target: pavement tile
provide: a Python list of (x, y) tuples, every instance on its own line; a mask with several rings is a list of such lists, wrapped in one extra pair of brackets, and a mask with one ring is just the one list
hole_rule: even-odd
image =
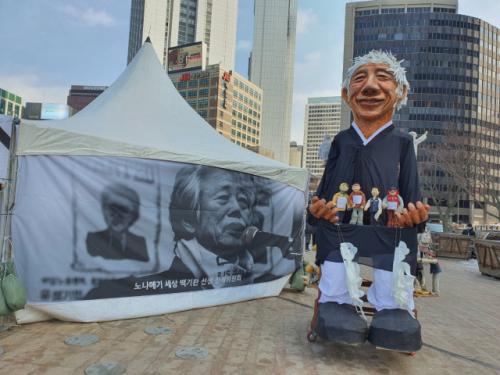
[[(144, 318), (98, 323), (75, 323), (59, 324), (43, 322), (18, 326), (0, 333), (0, 345), (6, 352), (0, 359), (0, 374), (83, 374), (85, 367), (107, 360), (120, 362), (127, 366), (127, 374), (271, 374), (275, 375), (296, 374), (304, 375), (313, 374), (410, 374), (493, 374), (495, 370), (462, 358), (458, 358), (425, 346), (415, 356), (376, 349), (368, 343), (358, 346), (332, 344), (319, 339), (314, 343), (309, 343), (306, 337), (314, 310), (286, 301), (290, 300), (312, 307), (318, 292), (308, 288), (302, 294), (285, 288), (280, 295), (286, 299), (266, 298), (227, 305)], [(500, 369), (500, 311), (499, 307), (500, 295), (499, 281), (481, 276), (478, 271), (462, 261), (439, 259), (443, 270), (441, 285), (442, 293), (439, 298), (425, 298), (415, 299), (424, 343), (457, 355), (485, 362)], [(188, 346), (205, 347), (210, 353), (207, 357), (196, 360), (183, 360), (175, 356), (176, 350)], [(100, 337), (100, 342), (84, 347), (72, 347), (64, 343), (64, 338), (78, 334), (94, 334)], [(143, 330), (150, 325), (166, 325), (175, 329), (170, 335), (148, 335)], [(362, 277), (371, 278), (371, 270), (363, 266), (361, 272)]]

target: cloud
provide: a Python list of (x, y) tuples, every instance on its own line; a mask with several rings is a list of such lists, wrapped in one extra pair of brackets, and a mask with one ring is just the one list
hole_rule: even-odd
[(12, 76), (0, 74), (0, 80), (2, 88), (19, 96), (22, 97), (23, 106), (27, 102), (41, 102), (66, 104), (70, 86), (43, 85), (40, 81), (39, 75), (33, 74), (24, 74)]
[(341, 92), (340, 87), (342, 80), (343, 52), (343, 39), (324, 50), (312, 50), (300, 57), (300, 62), (295, 62), (294, 81), (294, 93), (292, 111), (292, 117), (291, 140), (295, 141), (299, 144), (303, 144), (305, 106), (309, 98), (314, 97), (319, 97), (340, 96)]
[(252, 47), (252, 41), (246, 40), (238, 40), (236, 47), (236, 50), (243, 51), (251, 51)]
[(96, 11), (90, 7), (86, 9), (79, 9), (71, 5), (65, 5), (61, 10), (65, 13), (70, 16), (80, 24), (87, 26), (103, 26), (107, 27), (113, 25), (115, 22), (114, 18), (104, 11)]
[(305, 11), (303, 10), (298, 10), (297, 17), (297, 27), (296, 29), (297, 35), (305, 35), (309, 33), (310, 31), (308, 26), (316, 22), (317, 18), (316, 14), (314, 13), (312, 9), (310, 9)]

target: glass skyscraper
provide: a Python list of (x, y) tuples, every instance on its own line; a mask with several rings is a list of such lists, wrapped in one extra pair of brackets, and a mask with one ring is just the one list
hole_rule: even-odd
[(211, 65), (220, 63), (230, 69), (234, 69), (236, 42), (238, 0), (132, 0), (131, 9), (129, 43), (127, 63), (129, 64), (135, 56), (149, 35), (156, 53), (166, 70), (167, 62), (168, 48), (195, 42), (203, 42), (207, 45), (206, 64)]
[[(374, 1), (346, 4), (346, 26), (344, 60), (344, 77), (354, 57), (363, 55), (374, 49), (392, 52), (405, 68), (410, 87), (407, 106), (396, 112), (393, 119), (396, 127), (406, 132), (414, 131), (419, 135), (429, 131), (428, 143), (442, 143), (442, 137), (450, 126), (472, 137), (491, 137), (491, 129), (498, 129), (500, 124), (499, 114), (500, 80), (500, 33), (499, 29), (477, 18), (457, 14), (458, 5), (456, 0), (441, 1), (439, 7), (413, 0), (401, 1), (378, 0)], [(474, 211), (472, 198), (465, 196), (459, 203), (452, 220), (485, 222), (494, 218), (487, 218), (482, 210)], [(349, 107), (344, 103), (342, 109), (341, 129), (348, 128), (352, 120)], [(485, 150), (495, 162), (491, 172), (498, 178), (500, 156), (495, 149)], [(426, 157), (424, 151), (420, 149), (417, 160), (424, 163)], [(498, 143), (498, 139), (492, 137), (491, 141)]]

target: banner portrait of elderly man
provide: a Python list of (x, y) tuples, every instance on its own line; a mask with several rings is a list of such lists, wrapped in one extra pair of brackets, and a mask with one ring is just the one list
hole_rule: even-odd
[[(274, 216), (268, 213), (272, 208), (272, 194), (265, 186), (264, 179), (242, 173), (198, 165), (184, 166), (177, 172), (168, 209), (171, 227), (174, 234), (173, 247), (174, 258), (168, 270), (142, 277), (130, 277), (103, 281), (86, 295), (85, 299), (111, 298), (192, 291), (246, 285), (273, 280), (291, 273), (295, 270), (295, 260), (285, 259), (279, 250), (279, 258), (267, 244), (250, 248), (242, 243), (242, 234), (248, 227), (255, 227), (260, 230), (266, 221), (273, 221)], [(142, 285), (154, 285), (155, 288), (141, 288)], [(181, 282), (191, 281), (181, 287)]]
[[(318, 223), (317, 243), (318, 247), (316, 263), (322, 264), (322, 276), (319, 286), (322, 294), (319, 302), (316, 333), (329, 341), (340, 343), (359, 344), (367, 339), (367, 323), (358, 314), (355, 305), (359, 306), (358, 286), (352, 287), (357, 280), (353, 272), (356, 267), (348, 269), (345, 264), (357, 262), (359, 257), (370, 259), (374, 274), (374, 280), (367, 294), (368, 301), (376, 310), (371, 325), (367, 340), (378, 347), (406, 351), (418, 351), (421, 347), (420, 323), (413, 316), (413, 279), (411, 275), (399, 279), (401, 269), (408, 271), (416, 266), (417, 240), (417, 226), (426, 220), (429, 207), (422, 205), (417, 166), (412, 136), (395, 128), (392, 121), (393, 112), (406, 104), (409, 86), (404, 69), (393, 54), (380, 51), (372, 51), (366, 55), (355, 58), (342, 85), (342, 99), (350, 106), (354, 120), (350, 128), (339, 133), (333, 140), (322, 180), (309, 209), (309, 220)], [(350, 218), (347, 214), (341, 227), (333, 225), (338, 219), (331, 201), (339, 185), (344, 182), (348, 184), (359, 183), (365, 195), (369, 195), (374, 186), (385, 192), (392, 186), (397, 187), (406, 207), (397, 217), (400, 228), (391, 227), (370, 226), (369, 217), (365, 214), (363, 226), (348, 225)], [(354, 258), (346, 260), (339, 246), (341, 242), (358, 252)], [(386, 226), (387, 216), (384, 211), (380, 218), (382, 224)], [(395, 258), (395, 253), (404, 254), (407, 249), (409, 255)], [(400, 286), (402, 279), (405, 287)]]
[(197, 165), (184, 168), (177, 174), (169, 210), (172, 229), (175, 235), (175, 258), (171, 269), (184, 270), (195, 278), (210, 278), (215, 279), (226, 276), (236, 276), (235, 281), (228, 283), (213, 283), (214, 288), (251, 284), (266, 271), (270, 271), (271, 264), (257, 265), (253, 257), (267, 257), (265, 252), (255, 253), (246, 249), (242, 242), (242, 235), (246, 228), (259, 225), (263, 219), (261, 214), (255, 209), (260, 188), (259, 178), (249, 175), (216, 168)]

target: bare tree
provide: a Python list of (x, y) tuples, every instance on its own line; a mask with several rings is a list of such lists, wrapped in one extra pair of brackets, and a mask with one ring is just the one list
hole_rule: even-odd
[(450, 215), (459, 202), (461, 196), (466, 190), (464, 186), (467, 182), (458, 171), (464, 161), (462, 153), (457, 151), (448, 141), (443, 143), (426, 143), (423, 148), (425, 152), (426, 161), (419, 163), (419, 170), (421, 187), (423, 196), (431, 200), (438, 212), (439, 217), (443, 224), (443, 232), (449, 232), (448, 225)]
[(465, 160), (463, 164), (453, 168), (452, 173), (457, 179), (467, 182), (463, 183), (465, 190), (474, 201), (479, 203), (488, 214), (500, 220), (500, 187), (499, 183), (500, 179), (499, 167), (500, 147), (500, 132), (492, 126), (478, 126), (475, 133), (454, 131), (448, 128), (446, 136), (452, 146)]

